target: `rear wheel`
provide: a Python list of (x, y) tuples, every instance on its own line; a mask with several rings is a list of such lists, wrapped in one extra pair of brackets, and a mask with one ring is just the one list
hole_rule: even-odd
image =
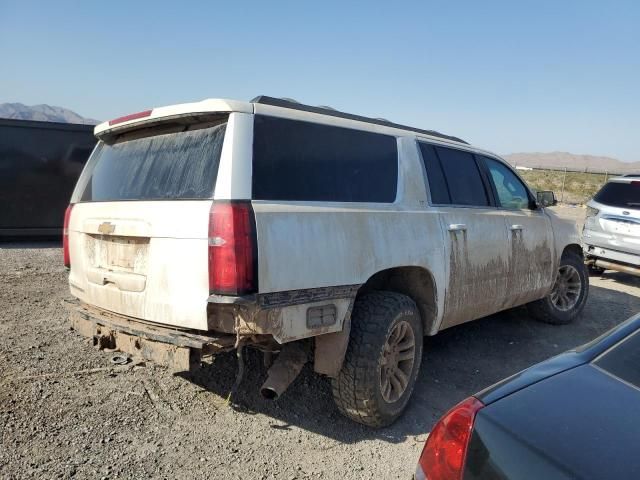
[(333, 379), (332, 386), (334, 399), (340, 411), (348, 417), (367, 426), (380, 427), (393, 423), (405, 409), (414, 388), (422, 356), (423, 336), (422, 324), (415, 303), (407, 296), (393, 292), (372, 292), (357, 298), (352, 315), (350, 340), (343, 366), (337, 378)]
[(587, 272), (582, 258), (574, 253), (568, 252), (563, 255), (556, 275), (556, 279), (551, 292), (547, 297), (529, 304), (528, 308), (532, 316), (542, 322), (553, 324), (567, 324), (572, 322), (581, 312), (585, 305), (588, 294), (589, 282)]

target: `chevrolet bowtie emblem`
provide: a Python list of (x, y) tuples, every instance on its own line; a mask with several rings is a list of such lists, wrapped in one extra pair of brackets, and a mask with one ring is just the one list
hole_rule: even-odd
[(111, 222), (104, 222), (100, 224), (98, 228), (98, 232), (102, 234), (111, 234), (113, 233), (115, 229), (115, 225), (110, 223)]

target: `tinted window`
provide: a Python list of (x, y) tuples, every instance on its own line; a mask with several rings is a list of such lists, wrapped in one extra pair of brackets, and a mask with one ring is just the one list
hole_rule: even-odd
[(358, 202), (394, 202), (396, 195), (398, 174), (397, 143), (395, 137), (356, 130), (265, 116), (256, 116), (254, 127), (252, 197), (258, 200), (282, 200)]
[(529, 197), (525, 186), (511, 170), (502, 163), (491, 158), (483, 157), (487, 166), (497, 194), (500, 206), (510, 209), (528, 209), (530, 204)]
[(426, 171), (430, 190), (432, 203), (437, 204), (450, 204), (451, 202), (444, 174), (437, 155), (433, 146), (425, 143), (419, 143), (420, 148)]
[(601, 368), (635, 386), (640, 387), (640, 333), (636, 332), (599, 358), (595, 363)]
[(595, 195), (594, 200), (600, 203), (616, 207), (625, 208), (636, 208), (640, 207), (640, 181), (633, 181), (629, 183), (611, 182), (604, 185), (600, 191)]
[(487, 193), (480, 172), (473, 155), (471, 153), (449, 148), (436, 146), (435, 149), (439, 158), (449, 190), (452, 204), (457, 205), (484, 206), (488, 206), (489, 202)]
[(124, 139), (111, 144), (100, 143), (90, 160), (86, 170), (79, 182), (79, 188), (84, 188), (80, 201), (154, 200), (159, 199), (203, 199), (212, 197), (216, 179), (226, 124), (226, 122), (212, 127), (162, 134), (140, 138)]

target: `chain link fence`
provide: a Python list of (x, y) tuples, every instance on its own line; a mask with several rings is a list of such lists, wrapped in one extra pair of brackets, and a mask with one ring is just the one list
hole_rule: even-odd
[(609, 178), (624, 175), (624, 173), (617, 172), (597, 171), (580, 171), (563, 168), (549, 168), (523, 167), (514, 165), (518, 172), (534, 190), (553, 190), (559, 202), (569, 204), (583, 204), (590, 200), (604, 184)]

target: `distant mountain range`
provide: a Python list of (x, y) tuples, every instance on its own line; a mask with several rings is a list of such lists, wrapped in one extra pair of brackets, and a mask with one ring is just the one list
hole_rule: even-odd
[(75, 112), (62, 107), (52, 106), (44, 104), (31, 106), (25, 105), (21, 103), (0, 103), (0, 118), (31, 120), (68, 123), (73, 123), (94, 125), (101, 122), (98, 120), (83, 117)]
[[(566, 168), (571, 170), (606, 171), (613, 173), (640, 173), (640, 162), (624, 162), (610, 157), (574, 154), (566, 152), (551, 152), (547, 153), (536, 152), (532, 153), (515, 153), (504, 155), (505, 159), (515, 166), (546, 168), (555, 168), (559, 169)], [(39, 105), (29, 106), (19, 103), (0, 103), (0, 118), (33, 120), (70, 123), (91, 124), (99, 124), (99, 120), (83, 117), (75, 112), (65, 108), (43, 104)]]
[(534, 153), (515, 153), (502, 156), (513, 165), (519, 166), (545, 168), (566, 168), (570, 170), (590, 171), (618, 173), (640, 173), (640, 162), (624, 162), (610, 157), (574, 154), (566, 152), (559, 152), (541, 153), (538, 152)]

